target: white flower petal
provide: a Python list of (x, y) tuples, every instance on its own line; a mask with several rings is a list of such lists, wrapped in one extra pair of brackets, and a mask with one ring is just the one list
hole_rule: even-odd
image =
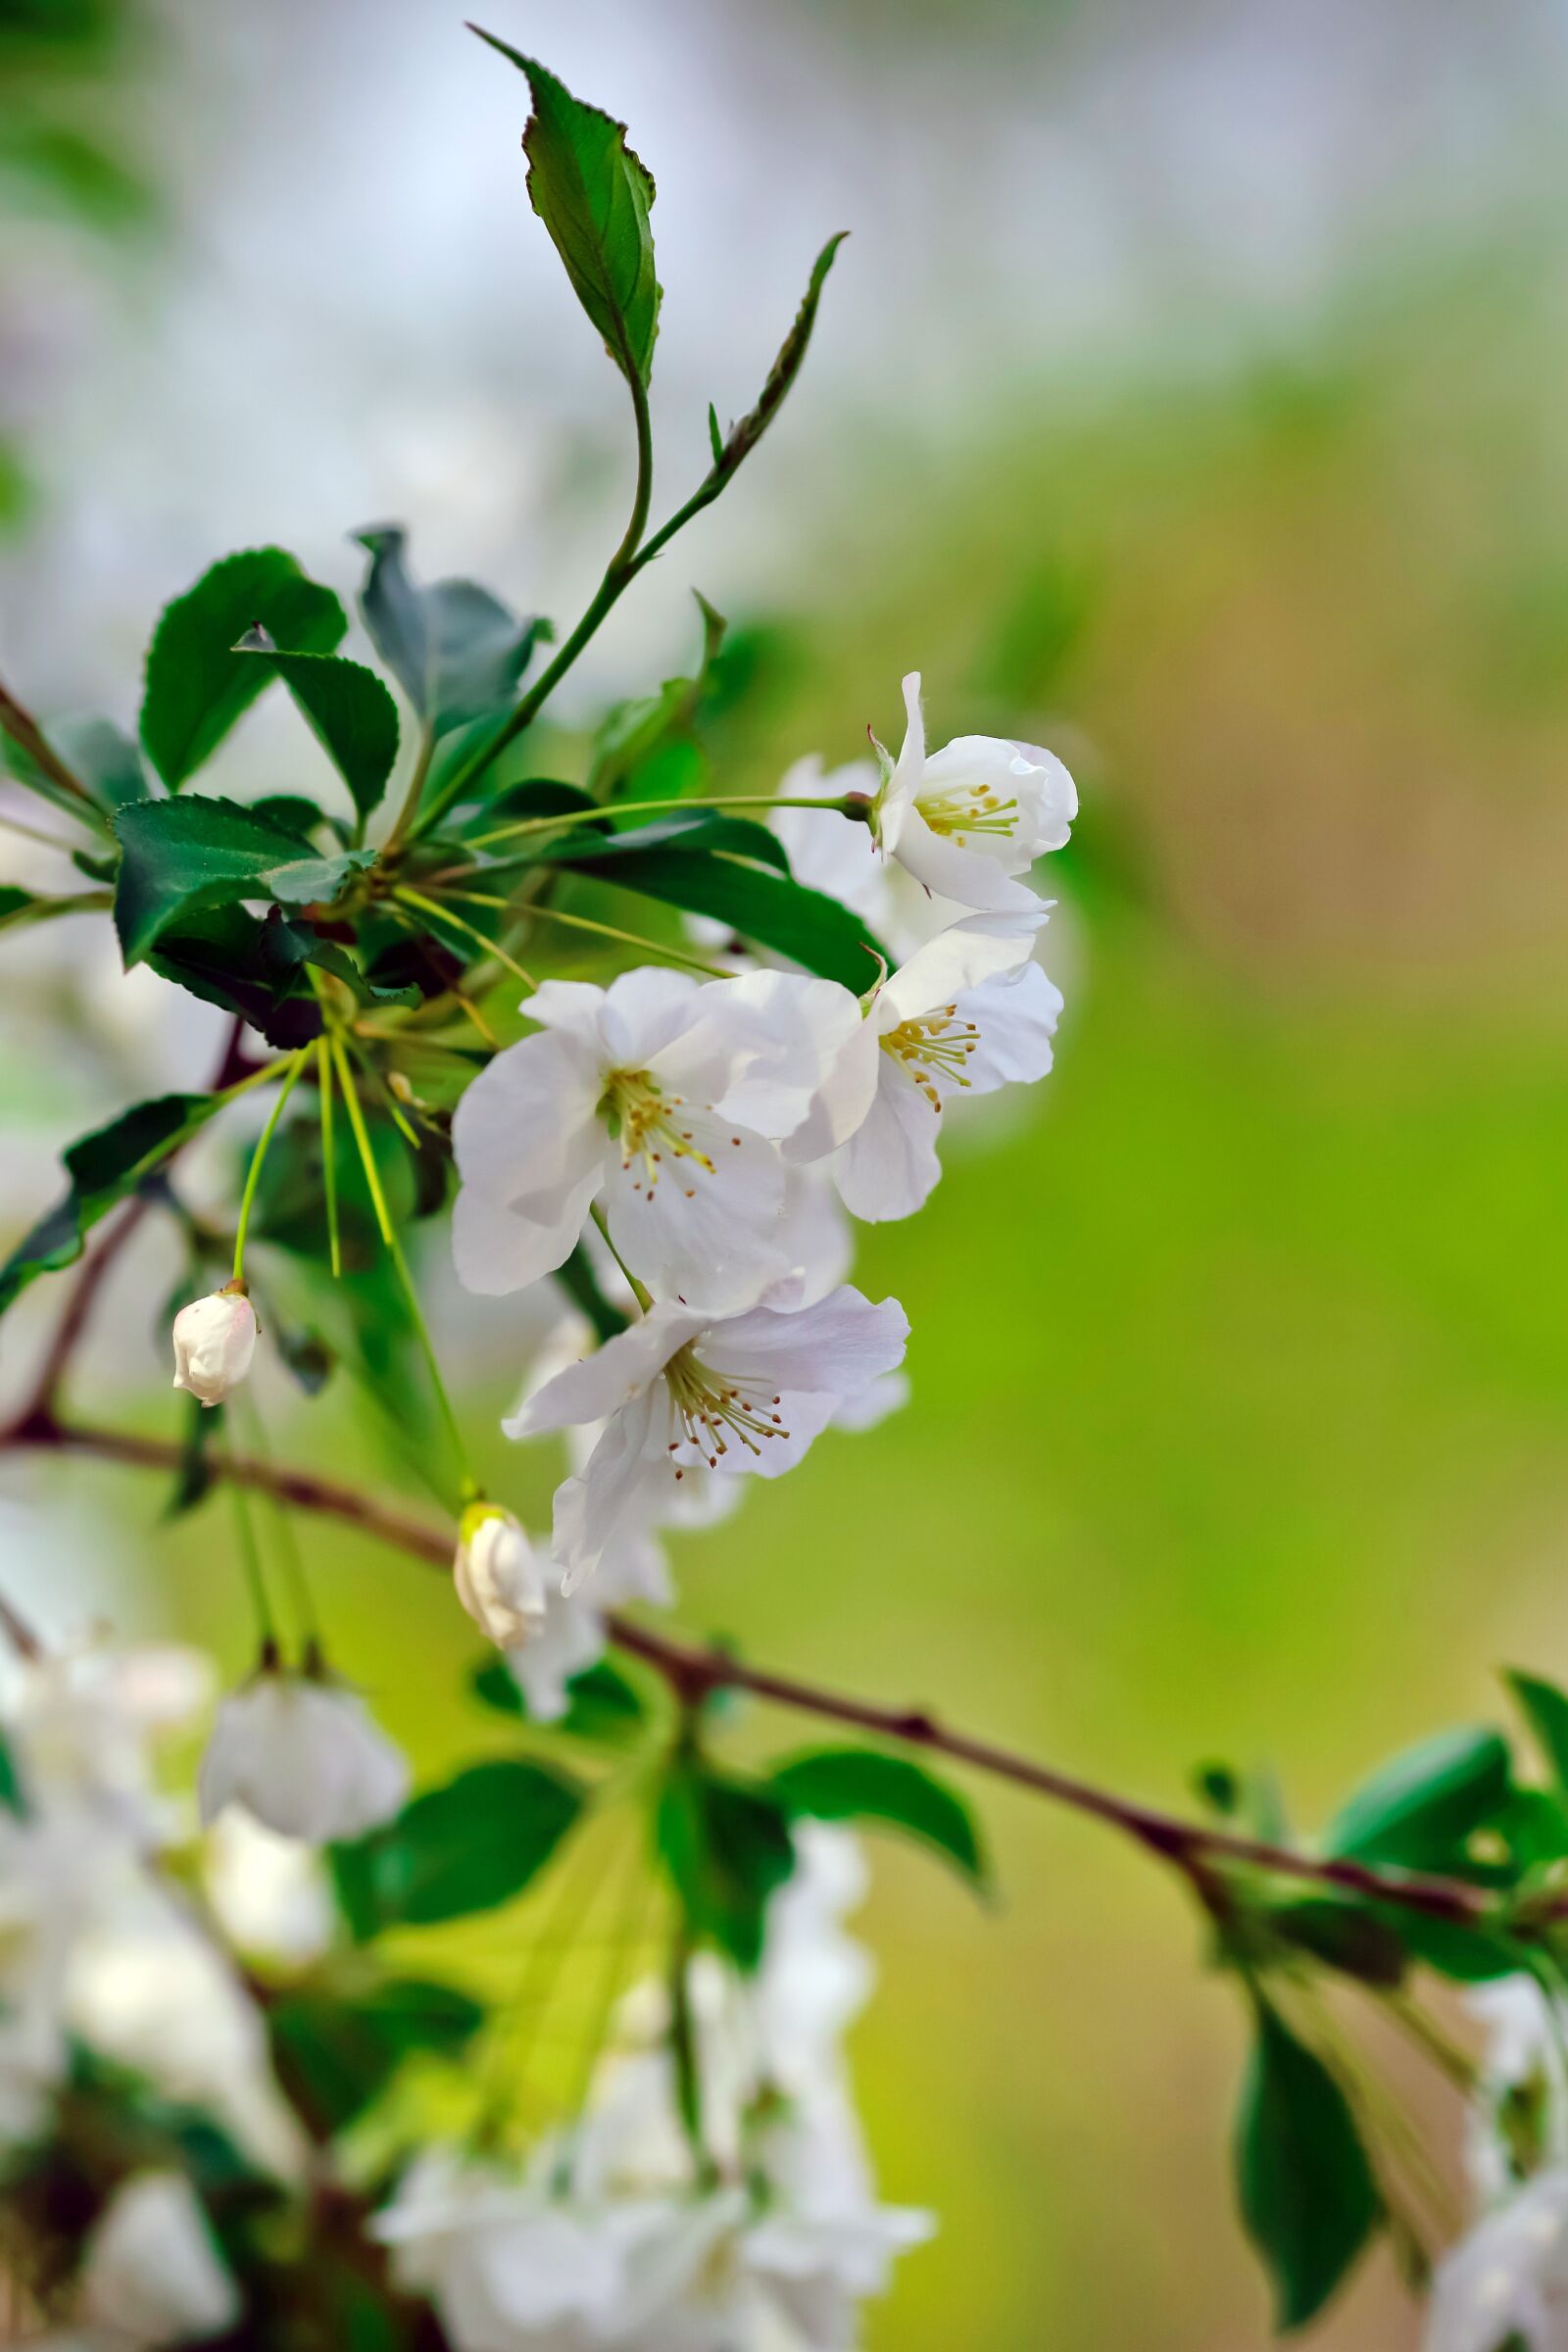
[(502, 1426), (509, 1438), (519, 1439), (582, 1423), (606, 1420), (639, 1391), (646, 1388), (679, 1347), (704, 1328), (710, 1317), (671, 1301), (659, 1301), (647, 1316), (602, 1346), (593, 1355), (558, 1374), (524, 1401)]
[(1011, 878), (998, 860), (933, 831), (917, 807), (911, 806), (906, 814), (895, 854), (906, 869), (928, 890), (956, 904), (984, 911), (1027, 913), (1036, 897), (1024, 884)]
[(612, 1240), (620, 1258), (659, 1296), (721, 1314), (753, 1302), (769, 1282), (789, 1270), (778, 1242), (784, 1202), (784, 1171), (776, 1147), (706, 1113), (682, 1111), (692, 1122), (693, 1147), (705, 1159), (667, 1159), (651, 1171), (642, 1160), (615, 1169), (606, 1189), (606, 1212)]
[(492, 1297), (526, 1286), (563, 1263), (579, 1235), (608, 1151), (608, 1136), (597, 1115), (599, 1077), (578, 1044), (546, 1031), (505, 1050), (481, 1072), (460, 1102), (453, 1122), (453, 1144), (462, 1182), (454, 1211), (453, 1244), (457, 1271), (466, 1289)]
[(967, 1059), (964, 1073), (971, 1091), (988, 1093), (1006, 1083), (1031, 1083), (1045, 1076), (1053, 1066), (1053, 1040), (1063, 1004), (1061, 995), (1039, 965), (1027, 962), (1015, 975), (998, 977), (958, 1000), (958, 1019), (974, 1021), (977, 1032), (976, 1050)]
[(1049, 916), (1050, 904), (1029, 894), (1029, 905), (999, 913), (975, 913), (949, 927), (918, 949), (888, 980), (877, 1003), (895, 1006), (900, 1021), (921, 1016), (1001, 973), (1015, 970), (1029, 959), (1039, 927)]
[(879, 1085), (868, 1115), (830, 1165), (842, 1199), (853, 1214), (865, 1222), (891, 1221), (910, 1215), (921, 1206), (940, 1178), (941, 1168), (936, 1147), (942, 1116), (890, 1054), (879, 1054)]

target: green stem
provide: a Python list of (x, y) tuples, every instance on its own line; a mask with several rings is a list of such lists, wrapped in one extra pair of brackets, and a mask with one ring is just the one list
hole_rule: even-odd
[[(543, 904), (532, 904), (514, 911), (528, 918), (552, 921), (619, 942), (710, 978), (729, 978), (733, 975), (718, 966), (649, 938)], [(466, 903), (514, 912), (513, 902), (499, 896), (470, 892), (449, 894)], [(484, 941), (494, 951), (494, 942)], [(444, 905), (438, 911), (447, 912)]]
[(645, 1314), (652, 1308), (654, 1302), (652, 1295), (626, 1264), (617, 1250), (610, 1233), (606, 1215), (596, 1200), (590, 1207), (590, 1215), (613, 1260), (627, 1282), (640, 1307)]
[(277, 1650), (277, 1630), (267, 1592), (258, 1542), (243, 1486), (234, 1475), (232, 1449), (225, 1441), (224, 1450), (229, 1466), (228, 1484), (232, 1494), (242, 1565), (250, 1592), (263, 1653), (273, 1657)]
[(240, 1204), (233, 1255), (232, 1278), (235, 1284), (243, 1284), (244, 1256), (250, 1221), (262, 1167), (284, 1107), (309, 1056), (310, 1048), (302, 1048), (292, 1058), (285, 1078), (252, 1156)]
[(342, 1261), (334, 1145), (333, 1077), (330, 1052), (325, 1031), (316, 1041), (322, 1158), (323, 1185), (328, 1234), (330, 1266), (334, 1280), (342, 1278)]
[(478, 1492), (459, 1423), (446, 1388), (417, 1295), (388, 1208), (364, 1119), (363, 1111), (340, 1034), (335, 1027), (330, 1034), (331, 1054), (381, 1237), (391, 1258), (410, 1312), (426, 1365), (458, 1474), (460, 1503), (466, 1504)]
[(478, 850), (500, 841), (584, 823), (603, 821), (606, 816), (748, 807), (786, 808), (829, 810), (844, 814), (844, 796), (808, 797), (763, 794), (747, 794), (710, 797), (688, 797), (615, 803), (516, 821), (469, 839), (466, 846)]
[(284, 1575), (291, 1592), (302, 1637), (309, 1650), (318, 1654), (321, 1649), (320, 1625), (287, 1505), (273, 1476), (274, 1464), (253, 1389), (247, 1388), (243, 1395), (256, 1455), (269, 1475), (269, 1493), (273, 1503), (279, 1539), (278, 1550), (284, 1564)]
[(382, 846), (381, 856), (385, 856), (397, 849), (416, 817), (435, 750), (435, 736), (432, 724), (425, 722), (420, 748), (405, 798), (390, 832)]
[[(536, 986), (532, 976), (490, 937), (465, 918), (450, 911), (446, 906), (401, 885), (392, 894), (397, 901), (448, 924), (482, 946), (487, 953), (494, 956), (531, 990)], [(480, 903), (507, 906), (509, 902), (497, 900), (487, 900)]]

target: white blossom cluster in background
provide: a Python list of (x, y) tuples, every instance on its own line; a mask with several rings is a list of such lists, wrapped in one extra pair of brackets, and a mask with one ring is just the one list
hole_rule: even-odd
[(815, 784), (864, 810), (782, 808), (774, 815), (798, 879), (851, 906), (900, 958), (857, 996), (829, 979), (750, 964), (714, 981), (646, 966), (600, 986), (550, 979), (523, 1001), (538, 1031), (497, 1055), (462, 1098), (452, 1129), (461, 1182), (453, 1223), (458, 1273), (474, 1293), (516, 1292), (559, 1269), (594, 1222), (627, 1297), (645, 1307), (626, 1331), (581, 1360), (587, 1328), (571, 1317), (546, 1360), (567, 1359), (530, 1389), (504, 1427), (514, 1439), (567, 1431), (574, 1463), (556, 1495), (546, 1577), (517, 1523), (485, 1513), (459, 1548), (458, 1587), (466, 1607), (508, 1653), (537, 1714), (560, 1712), (564, 1679), (600, 1654), (605, 1607), (668, 1592), (658, 1531), (710, 1519), (733, 1504), (737, 1475), (781, 1475), (827, 1426), (865, 1427), (895, 1402), (908, 1326), (896, 1300), (873, 1304), (844, 1280), (853, 1250), (846, 1211), (863, 1220), (903, 1219), (920, 1208), (941, 1174), (937, 1146), (950, 1105), (1048, 1072), (1061, 997), (1032, 956), (1049, 906), (1022, 878), (1042, 854), (1064, 846), (1078, 805), (1069, 773), (1050, 752), (994, 738), (963, 736), (928, 757), (916, 674), (904, 681), (908, 722), (901, 754), (822, 779), (818, 768), (791, 770), (783, 798)]
[(428, 2149), (409, 2172), (374, 2231), (395, 2250), (394, 2278), (430, 2297), (456, 2352), (586, 2352), (611, 2345), (654, 2352), (848, 2352), (858, 2338), (858, 2305), (886, 2287), (894, 2256), (930, 2234), (929, 2216), (877, 2203), (839, 2044), (870, 1989), (869, 1960), (841, 1924), (865, 1887), (858, 1849), (849, 1833), (813, 1823), (799, 1830), (796, 1873), (769, 1904), (763, 1965), (747, 1980), (708, 1953), (688, 1964), (688, 1990), (701, 2102), (700, 2162), (682, 2117), (667, 1989), (652, 1981), (628, 1993), (580, 2120), (538, 2145), (524, 2170), (457, 2150)]

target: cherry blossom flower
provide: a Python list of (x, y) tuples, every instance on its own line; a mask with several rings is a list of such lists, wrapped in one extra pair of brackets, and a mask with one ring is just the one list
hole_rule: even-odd
[(784, 1175), (774, 1141), (801, 1126), (827, 1067), (859, 1017), (854, 997), (833, 983), (800, 974), (760, 971), (704, 984), (672, 971), (645, 968), (621, 975), (608, 987), (549, 980), (527, 1002), (541, 1031), (498, 1054), (468, 1089), (455, 1114), (453, 1138), (462, 1183), (454, 1216), (454, 1250), (460, 1279), (475, 1293), (497, 1294), (520, 1288), (561, 1265), (600, 1200), (616, 1251), (653, 1290), (720, 1312), (748, 1303), (789, 1267), (775, 1234), (784, 1202)]
[(222, 1402), (249, 1373), (258, 1334), (257, 1318), (249, 1299), (242, 1292), (224, 1290), (188, 1303), (174, 1318), (172, 1333), (175, 1360), (174, 1388), (194, 1394), (204, 1407), (213, 1407)]
[(229, 2331), (241, 2314), (236, 2283), (221, 2259), (196, 2193), (183, 2174), (161, 2170), (134, 2175), (116, 2189), (89, 2237), (78, 2288), (79, 2317), (126, 2352), (209, 2338)]
[(568, 1592), (618, 1538), (657, 1519), (672, 1485), (707, 1473), (779, 1475), (796, 1463), (842, 1407), (902, 1362), (908, 1331), (903, 1308), (892, 1298), (874, 1305), (850, 1285), (809, 1305), (790, 1311), (800, 1288), (786, 1283), (754, 1308), (723, 1318), (667, 1299), (587, 1360), (557, 1376), (502, 1425), (509, 1436), (522, 1438), (586, 1422), (606, 1424), (584, 1470), (564, 1482), (555, 1496), (554, 1549)]
[(398, 1812), (407, 1791), (409, 1775), (406, 1757), (376, 1727), (357, 1694), (338, 1683), (268, 1667), (223, 1701), (201, 1766), (197, 1790), (203, 1821), (210, 1824), (229, 1802), (241, 1802), (260, 1822), (284, 1836), (320, 1843), (359, 1837)]
[(918, 672), (903, 679), (907, 727), (897, 762), (878, 745), (883, 773), (867, 813), (876, 843), (930, 891), (967, 907), (995, 911), (1027, 906), (1028, 887), (1009, 878), (1024, 873), (1041, 854), (1065, 846), (1078, 804), (1072, 778), (1057, 758), (1038, 747), (978, 735), (958, 737), (936, 754), (927, 756)]
[(528, 1539), (514, 1515), (491, 1503), (478, 1500), (464, 1512), (454, 1563), (454, 1578), (459, 1600), (488, 1640), (503, 1648), (524, 1643), (543, 1628), (546, 1611), (546, 1582)]
[(923, 1203), (941, 1174), (936, 1147), (946, 1106), (961, 1094), (984, 1095), (1007, 1083), (1035, 1081), (1052, 1068), (1054, 1035), (1062, 1004), (1060, 994), (1028, 956), (1034, 919), (1004, 913), (971, 917), (940, 934), (895, 972), (878, 991), (859, 1031), (847, 1041), (808, 1119), (783, 1150), (813, 1159), (837, 1148), (830, 1169), (846, 1206), (864, 1221), (882, 1221), (908, 1216)]

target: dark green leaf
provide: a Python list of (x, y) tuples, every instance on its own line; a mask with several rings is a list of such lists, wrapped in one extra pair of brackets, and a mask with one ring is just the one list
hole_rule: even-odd
[(369, 862), (372, 853), (362, 850), (324, 858), (308, 843), (235, 803), (204, 795), (186, 799), (143, 802), (121, 808), (115, 821), (123, 852), (115, 900), (115, 917), (126, 968), (140, 961), (165, 930), (198, 909), (261, 897), (297, 906), (334, 899), (350, 875)]
[(379, 986), (368, 978), (349, 952), (335, 942), (308, 934), (307, 960), (331, 973), (349, 986), (360, 1004), (414, 1007), (423, 1003), (423, 993), (415, 982), (399, 986)]
[(424, 2051), (451, 2058), (460, 2056), (483, 2021), (484, 2009), (467, 1995), (440, 1983), (392, 1980), (349, 2000), (316, 1988), (287, 1993), (267, 2014), (273, 2058), (285, 2090), (318, 2129), (332, 2132), (348, 2125), (373, 2101), (410, 2052)]
[(306, 795), (287, 792), (264, 795), (247, 805), (252, 812), (285, 831), (308, 838), (317, 828), (329, 821), (318, 804)]
[(50, 740), (72, 769), (105, 807), (111, 808), (147, 797), (148, 779), (136, 742), (108, 718), (88, 716), (59, 720), (49, 730)]
[(1270, 2003), (1256, 2001), (1256, 2036), (1242, 2098), (1236, 2144), (1237, 2185), (1245, 2224), (1274, 2282), (1277, 2328), (1282, 2331), (1304, 2326), (1324, 2307), (1360, 2252), (1380, 2217), (1379, 2196), (1356, 2125), (1342, 2089), (1322, 2062), (1291, 2033)]
[(400, 682), (415, 711), (436, 736), (508, 708), (536, 645), (550, 635), (549, 624), (537, 618), (519, 621), (501, 601), (476, 583), (462, 578), (444, 579), (422, 588), (414, 582), (405, 564), (406, 533), (398, 526), (384, 526), (356, 534), (371, 558), (360, 598), (362, 613), (375, 649)]
[(135, 1191), (138, 1184), (220, 1107), (219, 1097), (172, 1094), (135, 1105), (105, 1126), (75, 1141), (62, 1155), (71, 1183), (65, 1197), (32, 1228), (0, 1270), (0, 1312), (37, 1276), (64, 1268), (80, 1256), (87, 1232), (109, 1210)]
[(1568, 1788), (1568, 1695), (1552, 1683), (1520, 1670), (1506, 1670), (1503, 1677), (1531, 1729), (1559, 1788)]
[(712, 1940), (742, 1971), (756, 1970), (763, 1950), (766, 1902), (794, 1869), (794, 1852), (785, 1806), (767, 1787), (718, 1776), (697, 1761), (679, 1764), (662, 1789), (657, 1819), (658, 1846), (695, 1936)]
[(140, 724), (142, 746), (170, 789), (175, 790), (202, 765), (270, 681), (267, 666), (234, 654), (235, 642), (254, 626), (264, 627), (274, 644), (288, 652), (330, 653), (341, 640), (348, 622), (336, 595), (306, 578), (293, 558), (275, 547), (229, 556), (209, 569), (191, 590), (166, 608), (149, 650)]
[(1355, 1902), (1329, 1896), (1308, 1896), (1277, 1904), (1268, 1911), (1269, 1924), (1280, 1936), (1328, 1966), (1364, 1983), (1380, 1986), (1397, 1986), (1404, 1975), (1405, 1953), (1402, 1938), (1392, 1921)]
[(517, 822), (569, 813), (575, 815), (597, 807), (592, 795), (581, 787), (552, 779), (528, 778), (503, 788), (476, 812), (464, 830), (487, 830), (507, 822)]
[(580, 1789), (565, 1777), (529, 1761), (507, 1759), (474, 1764), (446, 1785), (415, 1797), (396, 1821), (351, 1847), (334, 1849), (334, 1863), (353, 1928), (361, 1938), (393, 1925), (430, 1925), (495, 1908), (519, 1893), (545, 1864), (581, 1810)]
[(1363, 1784), (1338, 1814), (1325, 1835), (1326, 1850), (1338, 1856), (1422, 1868), (1451, 1868), (1463, 1865), (1468, 1838), (1496, 1816), (1509, 1799), (1510, 1763), (1507, 1745), (1496, 1731), (1476, 1727), (1440, 1735), (1395, 1758)]
[(1441, 1975), (1459, 1983), (1485, 1982), (1518, 1973), (1529, 1965), (1528, 1949), (1496, 1929), (1476, 1927), (1402, 1908), (1389, 1909), (1382, 1915), (1401, 1939), (1408, 1953)]
[(755, 407), (731, 428), (715, 461), (714, 472), (724, 476), (734, 471), (762, 436), (784, 401), (804, 364), (825, 280), (847, 232), (838, 232), (826, 242), (813, 265), (806, 295)]
[[(550, 1719), (549, 1730), (597, 1741), (619, 1742), (636, 1736), (646, 1720), (646, 1709), (637, 1690), (610, 1659), (603, 1659), (567, 1680), (568, 1707), (564, 1715)], [(522, 1720), (530, 1720), (525, 1694), (502, 1658), (493, 1655), (476, 1666), (470, 1679), (474, 1694), (495, 1710)]]
[[(578, 827), (540, 854), (547, 859), (727, 924), (733, 931), (862, 996), (890, 959), (867, 926), (838, 902), (778, 873), (772, 855), (755, 844), (743, 858), (731, 848), (696, 846), (702, 842), (733, 841), (733, 833), (718, 837), (710, 829), (721, 820), (711, 819), (691, 828), (678, 847), (666, 837), (662, 846), (639, 846), (640, 834), (585, 843), (576, 838)], [(748, 835), (766, 830), (747, 825)]]
[(626, 142), (626, 127), (601, 111), (577, 100), (545, 69), (486, 32), (479, 35), (528, 76), (533, 105), (523, 135), (530, 201), (557, 247), (580, 302), (626, 379), (645, 387), (650, 379), (661, 299), (649, 215), (656, 194), (653, 179)]
[(238, 1014), (277, 1049), (289, 1052), (320, 1033), (321, 1017), (314, 997), (300, 988), (305, 961), (316, 959), (312, 936), (273, 914), (264, 921), (237, 905), (201, 909), (174, 919), (145, 959), (151, 969), (201, 999)]
[(380, 802), (397, 757), (399, 734), (397, 708), (388, 690), (370, 670), (337, 654), (291, 653), (278, 650), (265, 630), (254, 629), (238, 640), (234, 651), (254, 656), (283, 679), (295, 703), (346, 784), (362, 822)]
[(973, 1885), (983, 1886), (989, 1874), (969, 1809), (955, 1792), (911, 1760), (866, 1748), (811, 1750), (789, 1761), (771, 1773), (770, 1785), (790, 1812), (831, 1821), (850, 1819), (876, 1822), (905, 1832), (953, 1862)]
[(11, 1747), (4, 1735), (0, 1731), (0, 1805), (20, 1819), (24, 1817), (27, 1809), (24, 1789)]
[(322, 1336), (314, 1330), (279, 1323), (274, 1309), (270, 1316), (270, 1332), (274, 1349), (303, 1391), (310, 1396), (318, 1395), (324, 1387), (336, 1363), (334, 1350)]

